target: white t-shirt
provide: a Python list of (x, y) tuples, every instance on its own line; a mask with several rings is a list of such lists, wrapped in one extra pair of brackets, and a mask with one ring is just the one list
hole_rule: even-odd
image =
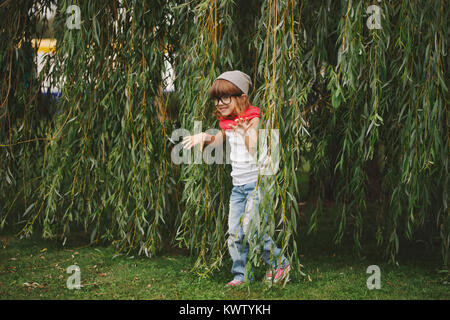
[[(247, 184), (256, 181), (258, 178), (258, 174), (267, 175), (272, 171), (273, 164), (269, 160), (267, 156), (267, 143), (265, 137), (263, 137), (263, 147), (259, 146), (258, 151), (255, 155), (256, 157), (252, 156), (247, 149), (244, 139), (241, 135), (231, 130), (226, 130), (225, 133), (228, 138), (230, 146), (230, 158), (232, 169), (231, 175), (233, 184), (235, 186)], [(277, 165), (275, 172), (277, 171), (278, 167)]]

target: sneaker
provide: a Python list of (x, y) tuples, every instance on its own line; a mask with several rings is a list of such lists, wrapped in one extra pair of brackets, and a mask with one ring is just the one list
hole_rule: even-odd
[(287, 267), (274, 269), (275, 273), (275, 277), (273, 277), (272, 270), (269, 270), (266, 274), (266, 279), (265, 277), (266, 282), (270, 282), (277, 283), (281, 280), (287, 279), (286, 280), (285, 282), (289, 281), (289, 279), (290, 265), (285, 266)]
[(234, 279), (235, 280), (233, 280), (229, 282), (224, 286), (228, 287), (236, 287), (242, 285), (243, 283), (242, 281)]

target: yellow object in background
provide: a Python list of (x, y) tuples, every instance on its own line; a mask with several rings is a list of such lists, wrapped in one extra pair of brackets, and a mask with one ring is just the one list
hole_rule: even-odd
[(50, 53), (54, 53), (56, 50), (56, 39), (32, 39), (32, 43), (33, 47), (39, 46), (38, 47), (38, 52), (47, 53), (52, 52)]

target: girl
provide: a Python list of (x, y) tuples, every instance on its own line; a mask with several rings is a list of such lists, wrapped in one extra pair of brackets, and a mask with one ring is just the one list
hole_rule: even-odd
[[(248, 92), (251, 85), (250, 76), (240, 71), (236, 70), (223, 73), (214, 81), (209, 91), (210, 96), (215, 106), (215, 114), (218, 119), (221, 131), (214, 136), (203, 132), (192, 136), (185, 137), (182, 142), (184, 148), (189, 149), (195, 145), (200, 144), (200, 150), (206, 144), (213, 146), (218, 146), (224, 142), (225, 137), (229, 139), (231, 149), (230, 158), (232, 166), (231, 173), (233, 184), (230, 200), (230, 206), (228, 220), (228, 246), (230, 255), (232, 259), (232, 272), (235, 278), (225, 285), (230, 287), (238, 286), (244, 283), (246, 271), (245, 269), (249, 246), (249, 242), (243, 243), (252, 218), (258, 218), (258, 208), (261, 197), (261, 191), (256, 186), (260, 169), (254, 159), (258, 137), (257, 127), (262, 116), (258, 107), (251, 106), (248, 97)], [(272, 281), (276, 283), (283, 279), (287, 281), (290, 268), (287, 260), (268, 235), (264, 235), (263, 258), (272, 267), (266, 274), (266, 281)], [(251, 272), (248, 278), (252, 282)]]

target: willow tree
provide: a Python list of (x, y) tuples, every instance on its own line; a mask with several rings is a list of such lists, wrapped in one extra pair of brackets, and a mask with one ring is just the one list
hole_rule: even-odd
[(22, 223), (37, 201), (36, 192), (40, 184), (42, 165), (44, 154), (45, 136), (52, 127), (51, 115), (53, 106), (52, 100), (40, 94), (41, 82), (36, 71), (34, 57), (38, 49), (33, 43), (33, 39), (42, 37), (42, 32), (38, 28), (40, 15), (44, 16), (45, 10), (50, 7), (51, 1), (42, 1), (42, 6), (38, 6), (34, 1), (0, 1), (0, 8), (0, 140), (0, 211), (0, 225), (2, 229), (7, 225), (14, 225)]
[[(61, 98), (51, 104), (59, 111), (45, 125), (36, 115), (35, 97), (39, 95), (40, 79), (32, 70), (30, 41), (35, 29), (36, 20), (27, 7), (8, 0), (1, 2), (1, 122), (2, 204), (2, 226), (21, 223), (23, 236), (37, 228), (43, 236), (64, 240), (79, 228), (91, 236), (91, 241), (112, 241), (119, 250), (132, 250), (151, 255), (161, 249), (166, 241), (190, 248), (198, 257), (196, 267), (219, 267), (226, 251), (225, 239), (231, 182), (228, 165), (197, 163), (175, 164), (170, 157), (176, 143), (170, 136), (175, 129), (183, 128), (191, 132), (218, 127), (207, 92), (214, 78), (225, 70), (240, 69), (251, 75), (254, 85), (249, 98), (264, 111), (263, 129), (279, 131), (277, 146), (281, 161), (277, 174), (263, 177), (261, 183), (276, 194), (265, 204), (271, 215), (261, 228), (275, 238), (293, 264), (298, 262), (298, 198), (305, 186), (299, 182), (301, 162), (306, 155), (311, 163), (309, 193), (313, 208), (306, 230), (314, 233), (319, 229), (325, 199), (334, 201), (334, 242), (340, 245), (346, 235), (351, 235), (356, 253), (363, 250), (363, 236), (375, 243), (393, 263), (397, 260), (402, 238), (413, 242), (416, 236), (440, 239), (442, 263), (448, 268), (450, 233), (448, 202), (449, 133), (448, 128), (448, 76), (449, 17), (447, 1), (295, 1), (291, 0), (243, 1), (75, 1), (61, 0), (43, 2), (44, 7), (56, 2), (58, 8), (54, 24), (57, 43), (55, 55), (48, 57), (45, 71), (40, 76), (48, 76), (61, 87)], [(163, 93), (168, 64), (175, 70), (175, 93)], [(259, 263), (255, 242), (249, 261)]]

